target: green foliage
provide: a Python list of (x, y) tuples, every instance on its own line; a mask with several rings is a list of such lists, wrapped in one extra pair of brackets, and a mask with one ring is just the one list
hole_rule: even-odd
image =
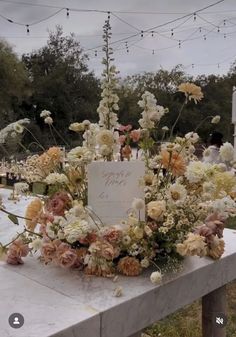
[(40, 126), (41, 130), (47, 133), (48, 129), (38, 117), (41, 111), (46, 109), (51, 111), (56, 126), (64, 135), (68, 135), (68, 127), (70, 123), (87, 119), (94, 121), (97, 117), (96, 110), (98, 103), (100, 90), (99, 85), (99, 81), (94, 77), (93, 73), (89, 72), (86, 64), (87, 59), (74, 35), (64, 36), (61, 26), (57, 26), (55, 32), (50, 32), (47, 45), (38, 50), (34, 51), (28, 55), (23, 55), (23, 61), (28, 70), (33, 93), (31, 100), (31, 106), (35, 106), (35, 109), (30, 109), (28, 117), (35, 117), (37, 122)]
[(30, 93), (29, 84), (27, 73), (21, 61), (17, 57), (8, 43), (4, 41), (0, 41), (0, 129), (7, 125), (9, 123), (14, 121), (18, 119), (22, 116), (22, 112), (20, 106), (23, 100), (27, 98)]

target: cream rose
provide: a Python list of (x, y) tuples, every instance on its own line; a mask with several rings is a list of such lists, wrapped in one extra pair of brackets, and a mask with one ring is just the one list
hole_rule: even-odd
[(152, 201), (147, 204), (147, 213), (149, 217), (155, 220), (159, 220), (162, 216), (163, 214), (166, 210), (166, 203), (163, 199), (163, 201)]

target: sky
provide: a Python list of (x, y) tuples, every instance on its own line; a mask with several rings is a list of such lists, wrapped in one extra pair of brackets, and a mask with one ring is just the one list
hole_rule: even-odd
[[(13, 47), (15, 52), (20, 56), (24, 53), (28, 53), (45, 45), (48, 37), (48, 31), (53, 31), (58, 24), (63, 26), (64, 34), (74, 33), (83, 48), (90, 58), (88, 63), (90, 70), (94, 71), (98, 77), (102, 71), (101, 59), (103, 55), (102, 48), (102, 27), (110, 11), (110, 20), (112, 28), (112, 39), (114, 51), (115, 62), (121, 77), (147, 71), (157, 71), (161, 69), (171, 69), (178, 64), (182, 64), (186, 73), (195, 76), (202, 74), (225, 74), (236, 59), (236, 0), (225, 0), (204, 10), (201, 9), (217, 2), (216, 0), (110, 0), (0, 0), (0, 37), (8, 41)], [(27, 36), (27, 24), (29, 24), (29, 33)], [(67, 17), (67, 8), (69, 8), (69, 17)], [(14, 23), (6, 20), (11, 19)]]

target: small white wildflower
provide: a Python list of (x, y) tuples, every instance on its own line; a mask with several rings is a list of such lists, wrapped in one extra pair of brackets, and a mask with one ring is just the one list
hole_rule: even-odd
[(132, 208), (139, 211), (140, 210), (144, 209), (145, 205), (145, 203), (143, 199), (138, 198), (134, 198), (134, 199), (132, 203)]
[(128, 235), (127, 235), (123, 237), (122, 242), (125, 246), (128, 246), (130, 244), (131, 240), (130, 236)]
[(48, 116), (48, 118), (47, 116), (44, 120), (45, 124), (52, 125), (53, 123), (53, 119), (52, 118)]
[(162, 127), (162, 131), (166, 132), (170, 130), (169, 129), (167, 126), (163, 126), (165, 127)]
[(40, 117), (43, 118), (49, 117), (51, 114), (51, 112), (47, 110), (43, 110), (40, 114)]

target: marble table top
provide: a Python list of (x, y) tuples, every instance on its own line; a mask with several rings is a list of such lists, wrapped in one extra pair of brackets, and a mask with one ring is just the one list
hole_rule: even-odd
[[(107, 279), (87, 276), (75, 270), (65, 270), (58, 267), (44, 266), (34, 257), (27, 257), (23, 266), (11, 266), (0, 262), (0, 337), (47, 337), (51, 336), (62, 337), (127, 337), (148, 326), (158, 320), (214, 290), (236, 279), (236, 232), (226, 229), (224, 233), (224, 238), (226, 242), (226, 249), (222, 258), (215, 262), (208, 258), (200, 258), (196, 257), (186, 258), (183, 264), (183, 268), (178, 273), (165, 275), (161, 285), (155, 286), (149, 280), (151, 270), (147, 271), (140, 276), (131, 278), (119, 276), (117, 282)], [(15, 232), (16, 228), (7, 218), (5, 214), (0, 213), (0, 241), (7, 241)], [(10, 192), (0, 189), (4, 201), (8, 209), (20, 215), (24, 214), (25, 207), (29, 199), (25, 198), (18, 203), (6, 200)], [(14, 330), (8, 324), (8, 316), (15, 312), (21, 313), (25, 319), (24, 327)], [(113, 297), (113, 290), (120, 285), (123, 289), (123, 297)]]

